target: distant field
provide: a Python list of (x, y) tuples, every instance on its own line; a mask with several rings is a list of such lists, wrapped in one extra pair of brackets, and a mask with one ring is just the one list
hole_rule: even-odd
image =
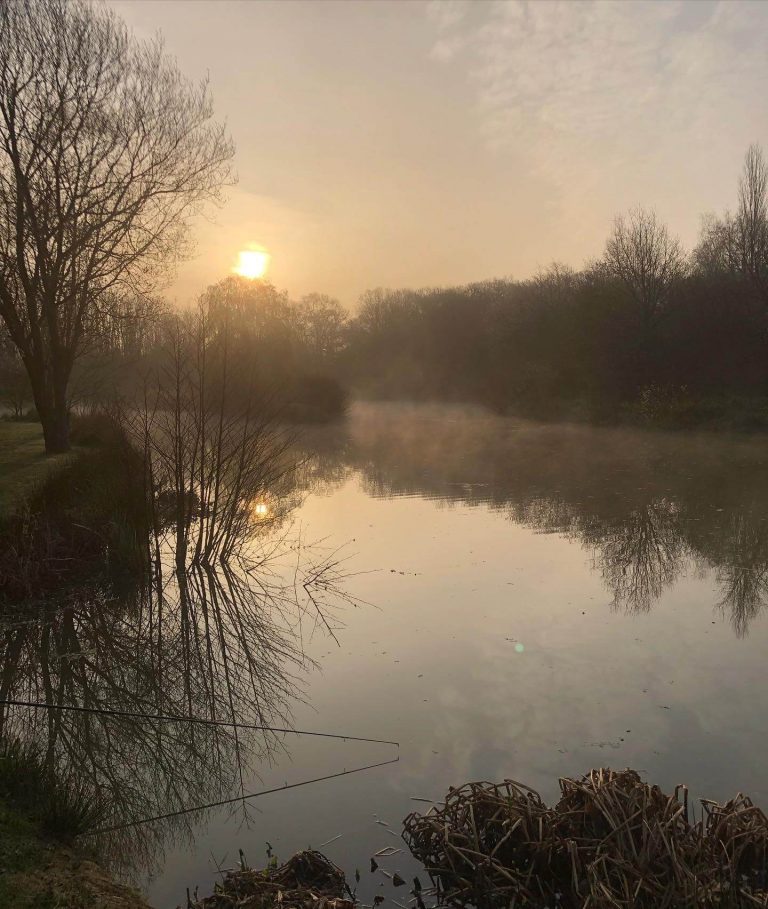
[(17, 501), (30, 487), (44, 479), (49, 470), (65, 461), (70, 456), (66, 454), (46, 457), (41, 424), (36, 423), (0, 421), (0, 515)]

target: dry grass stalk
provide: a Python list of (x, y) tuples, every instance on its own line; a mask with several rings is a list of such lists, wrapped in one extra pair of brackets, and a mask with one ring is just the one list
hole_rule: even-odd
[(562, 907), (568, 909), (626, 909), (768, 906), (766, 859), (768, 851), (768, 818), (742, 795), (724, 805), (705, 802), (706, 822), (691, 823), (686, 787), (679, 786), (672, 796), (643, 781), (634, 770), (596, 769), (579, 779), (560, 779), (561, 799), (553, 809), (546, 806), (534, 790), (515, 782), (470, 784), (449, 791), (444, 807), (409, 815), (404, 822), (404, 837), (414, 855), (424, 863), (444, 904), (492, 909), (503, 906)]
[(258, 871), (245, 867), (227, 873), (212, 895), (202, 900), (190, 903), (190, 909), (272, 909), (354, 909), (355, 900), (346, 883), (344, 873), (328, 859), (317, 851), (303, 851), (296, 854), (281, 866)]

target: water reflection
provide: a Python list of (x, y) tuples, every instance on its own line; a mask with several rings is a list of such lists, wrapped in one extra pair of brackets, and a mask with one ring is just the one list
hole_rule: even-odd
[(690, 573), (713, 573), (721, 592), (717, 604), (739, 637), (747, 634), (750, 622), (768, 602), (768, 461), (763, 440), (710, 434), (676, 434), (570, 426), (542, 426), (516, 423), (468, 410), (378, 404), (358, 406), (344, 433), (317, 432), (310, 442), (316, 452), (312, 481), (337, 486), (352, 472), (359, 474), (364, 491), (373, 497), (422, 496), (450, 506), (453, 502), (505, 512), (512, 521), (541, 533), (560, 534), (582, 545), (611, 595), (614, 609), (631, 613), (648, 612), (665, 592)]
[[(605, 760), (604, 748), (637, 748), (621, 760), (645, 767), (674, 754), (674, 778), (707, 760), (713, 777), (731, 760), (732, 743), (741, 736), (760, 768), (759, 690), (747, 659), (761, 643), (757, 630), (744, 646), (694, 634), (721, 611), (741, 637), (768, 603), (768, 457), (763, 440), (525, 425), (456, 409), (357, 407), (345, 427), (326, 427), (306, 435), (303, 461), (283, 496), (297, 502), (311, 490), (314, 510), (329, 514), (325, 527), (341, 541), (360, 533), (361, 567), (390, 569), (367, 577), (365, 594), (382, 610), (370, 610), (341, 637), (344, 648), (308, 691), (307, 639), (316, 631), (333, 636), (342, 568), (328, 552), (304, 552), (275, 525), (251, 548), (248, 565), (157, 572), (130, 589), (92, 588), (70, 599), (0, 615), (0, 699), (83, 706), (122, 714), (0, 708), (0, 736), (29, 740), (62, 777), (76, 773), (108, 798), (111, 821), (127, 823), (243, 794), (261, 771), (268, 785), (282, 785), (283, 770), (270, 774), (287, 749), (285, 735), (252, 729), (163, 722), (125, 714), (160, 714), (286, 727), (310, 700), (321, 712), (315, 725), (402, 740), (407, 757), (400, 778), (346, 779), (338, 788), (283, 796), (252, 841), (277, 841), (282, 826), (300, 838), (295, 847), (322, 843), (340, 831), (327, 818), (387, 812), (391, 822), (411, 811), (410, 796), (436, 796), (463, 779), (514, 774), (539, 786), (539, 774), (580, 771)], [(582, 568), (537, 592), (533, 571), (519, 588), (505, 587), (526, 555), (512, 550), (534, 539), (511, 524), (576, 543), (620, 613), (647, 614), (668, 591), (705, 574), (718, 589), (707, 602), (696, 585), (676, 624), (668, 611), (644, 619), (652, 645), (640, 642), (624, 618), (605, 624), (581, 618), (587, 596), (575, 607), (566, 606), (568, 578), (588, 587)], [(209, 820), (215, 835), (195, 852), (185, 844), (205, 831), (205, 815), (183, 815), (114, 834), (102, 844), (118, 862), (156, 866), (173, 842), (180, 846), (166, 871), (165, 885), (176, 900), (187, 885), (212, 886), (213, 875), (196, 877), (215, 847), (217, 859), (245, 844), (238, 825)], [(351, 766), (359, 754), (344, 747), (332, 752), (293, 749), (298, 780)], [(705, 668), (720, 655), (713, 682), (695, 660), (683, 660), (665, 634), (668, 620), (706, 656)], [(745, 678), (737, 699), (716, 699), (728, 666)], [(359, 816), (348, 840), (350, 874), (361, 860)], [(372, 502), (366, 497), (430, 499), (445, 512), (441, 522), (424, 501)], [(576, 547), (538, 539), (560, 560)], [(706, 736), (712, 728), (723, 734), (725, 759)], [(460, 507), (478, 510), (470, 534)], [(365, 842), (374, 852), (381, 844), (377, 826)], [(250, 819), (240, 802), (236, 821)], [(747, 771), (744, 788), (756, 790)]]
[[(132, 825), (145, 818), (166, 815), (244, 794), (244, 782), (286, 750), (286, 736), (280, 732), (228, 724), (290, 728), (293, 704), (302, 699), (304, 678), (314, 663), (304, 654), (303, 637), (320, 624), (330, 632), (335, 631), (329, 606), (339, 593), (340, 575), (332, 558), (297, 559), (297, 547), (284, 542), (272, 541), (259, 561), (149, 575), (134, 587), (118, 591), (107, 585), (79, 591), (68, 598), (8, 612), (0, 618), (0, 740), (21, 742), (44, 758), (46, 769), (59, 780), (70, 781), (108, 807), (102, 826), (124, 828), (99, 837), (100, 854), (123, 871), (158, 867), (165, 844), (191, 835), (205, 819), (201, 812), (168, 817), (160, 823)], [(209, 722), (160, 721), (156, 717), (191, 717)], [(248, 820), (248, 803), (237, 802), (234, 809)], [(292, 565), (289, 574), (279, 562), (278, 552)], [(48, 705), (38, 710), (12, 701)]]

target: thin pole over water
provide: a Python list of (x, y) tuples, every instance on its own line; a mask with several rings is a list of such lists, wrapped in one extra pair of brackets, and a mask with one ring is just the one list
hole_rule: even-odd
[(186, 722), (213, 726), (265, 731), (290, 734), (321, 737), (343, 740), (392, 745), (399, 748), (401, 743), (395, 741), (364, 737), (305, 730), (299, 730), (287, 727), (276, 727), (260, 724), (252, 724), (178, 715), (152, 714), (103, 708), (96, 708), (77, 705), (56, 705), (39, 702), (10, 699), (0, 699), (0, 705), (24, 707), (38, 709), (54, 710), (101, 714), (111, 716), (155, 721)]

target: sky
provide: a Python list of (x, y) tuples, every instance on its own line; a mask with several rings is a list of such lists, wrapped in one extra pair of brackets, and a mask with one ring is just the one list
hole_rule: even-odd
[(743, 154), (752, 141), (768, 146), (768, 3), (745, 0), (671, 0), (667, 2), (440, 0), (108, 0), (140, 38), (160, 31), (183, 73), (195, 80), (209, 74), (217, 117), (226, 121), (236, 146), (237, 184), (227, 190), (225, 204), (194, 223), (195, 257), (180, 266), (167, 295), (181, 305), (194, 300), (205, 287), (232, 272), (239, 251), (255, 243), (271, 253), (268, 278), (296, 298), (314, 291), (334, 296), (351, 309), (366, 288), (451, 285), (498, 277), (528, 278), (555, 260), (577, 267), (601, 253), (614, 215), (639, 204), (653, 208), (689, 249), (696, 241), (703, 213), (734, 206)]

